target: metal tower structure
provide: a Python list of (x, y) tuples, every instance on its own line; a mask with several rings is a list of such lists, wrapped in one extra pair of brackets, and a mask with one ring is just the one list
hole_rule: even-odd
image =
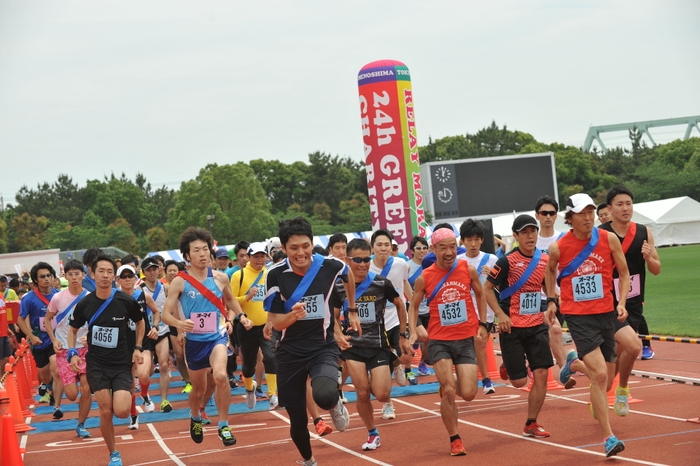
[(600, 137), (601, 133), (627, 131), (637, 128), (644, 136), (646, 136), (652, 145), (657, 145), (649, 131), (650, 128), (657, 127), (687, 125), (683, 141), (689, 138), (694, 127), (699, 134), (700, 128), (698, 125), (700, 122), (700, 116), (692, 116), (690, 117), (685, 117), (625, 123), (608, 125), (592, 126), (589, 129), (583, 147), (584, 152), (590, 151), (593, 141), (597, 142), (603, 152), (607, 152), (607, 149)]

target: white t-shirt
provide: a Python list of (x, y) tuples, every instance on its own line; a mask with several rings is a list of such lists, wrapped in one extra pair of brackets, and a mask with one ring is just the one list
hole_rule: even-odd
[[(485, 282), (488, 274), (478, 270), (478, 267), (484, 257), (487, 253), (480, 251), (477, 257), (471, 258), (464, 254), (457, 255), (457, 260), (465, 260), (472, 266), (477, 269), (479, 276), (480, 282), (483, 286)], [(489, 254), (490, 257), (487, 259), (484, 265), (492, 269), (499, 258), (494, 254)], [(494, 311), (487, 305), (487, 322), (493, 322), (495, 315)], [(476, 298), (472, 289), (471, 293), (474, 303), (476, 308)]]
[[(429, 314), (429, 307), (427, 303), (427, 296), (424, 295), (423, 299), (419, 305), (418, 310), (418, 315), (425, 315)], [(409, 272), (407, 276), (412, 277), (415, 272), (420, 268), (422, 271), (422, 264), (418, 264), (412, 260), (411, 260), (406, 263), (409, 265)]]
[[(160, 288), (158, 295), (154, 300), (155, 303), (160, 312), (161, 317), (157, 329), (159, 337), (169, 333), (169, 327), (162, 322), (162, 318), (164, 305), (166, 300), (165, 287), (163, 284), (158, 281), (156, 284), (156, 289)], [(143, 291), (145, 293), (153, 298), (153, 294), (144, 281), (141, 288)]]
[[(77, 304), (76, 298), (80, 295), (74, 295), (70, 293), (69, 289), (65, 289), (54, 295), (49, 304), (48, 311), (57, 313), (52, 322), (55, 337), (62, 345), (64, 349), (68, 349), (68, 336), (70, 327), (69, 323), (75, 308), (75, 304), (65, 315), (60, 322), (56, 322), (62, 312), (68, 308), (74, 302)], [(77, 339), (75, 347), (82, 348), (81, 338), (87, 335), (88, 331), (87, 323), (78, 330)], [(87, 291), (85, 295), (90, 294)]]
[[(551, 244), (555, 242), (565, 234), (554, 229), (553, 235), (549, 237), (543, 237), (538, 235), (536, 247), (538, 249), (540, 249), (543, 254), (548, 254), (548, 249)], [(547, 299), (546, 291), (545, 293), (544, 288), (541, 292), (541, 297), (543, 301)], [(557, 294), (559, 294), (559, 286), (555, 284)]]
[[(390, 280), (400, 297), (405, 300), (404, 291), (404, 283), (408, 276), (408, 263), (402, 259), (394, 257), (393, 263), (389, 272), (386, 277)], [(391, 302), (387, 301), (384, 316), (385, 328), (387, 331), (399, 325), (399, 321), (396, 306)], [(373, 259), (370, 264), (370, 271), (380, 275), (383, 268), (376, 266)]]

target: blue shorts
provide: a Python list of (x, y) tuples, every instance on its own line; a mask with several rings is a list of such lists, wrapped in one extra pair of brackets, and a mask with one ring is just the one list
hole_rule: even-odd
[(223, 336), (219, 336), (216, 340), (200, 342), (188, 339), (185, 339), (185, 359), (188, 369), (193, 370), (197, 370), (209, 368), (211, 367), (209, 358), (216, 345), (222, 345), (228, 348), (229, 338), (227, 334)]

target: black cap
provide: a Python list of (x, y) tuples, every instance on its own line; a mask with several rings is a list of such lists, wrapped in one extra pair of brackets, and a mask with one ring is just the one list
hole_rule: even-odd
[(153, 257), (147, 257), (142, 261), (141, 265), (141, 269), (144, 270), (154, 266), (158, 267), (160, 265), (158, 261)]
[(531, 216), (526, 214), (522, 214), (515, 218), (512, 227), (512, 232), (519, 232), (528, 226), (533, 226), (539, 230), (538, 222)]

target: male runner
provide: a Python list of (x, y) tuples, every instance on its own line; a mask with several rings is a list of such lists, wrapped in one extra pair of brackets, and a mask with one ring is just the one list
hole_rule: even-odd
[[(197, 443), (203, 442), (203, 427), (199, 409), (207, 386), (207, 374), (211, 368), (216, 386), (215, 399), (219, 416), (218, 434), (225, 447), (235, 445), (236, 441), (228, 425), (228, 410), (230, 403), (231, 391), (226, 370), (228, 355), (228, 335), (232, 332), (234, 316), (239, 316), (240, 323), (247, 328), (252, 327), (252, 322), (244, 316), (240, 306), (231, 293), (228, 277), (224, 273), (215, 271), (208, 267), (213, 240), (209, 231), (196, 227), (190, 227), (180, 236), (179, 245), (181, 254), (191, 265), (190, 271), (181, 273), (171, 281), (162, 319), (167, 325), (172, 326), (185, 333), (185, 356), (192, 386), (189, 396), (190, 414), (190, 436)], [(179, 319), (173, 315), (177, 310), (180, 302)], [(224, 309), (223, 297), (229, 312)]]
[[(340, 354), (334, 335), (334, 316), (330, 308), (329, 300), (335, 284), (346, 266), (336, 258), (313, 255), (313, 235), (311, 226), (306, 219), (298, 217), (290, 220), (283, 220), (279, 227), (279, 241), (287, 259), (273, 266), (268, 272), (266, 287), (267, 293), (264, 304), (274, 329), (283, 332), (277, 351), (277, 369), (279, 386), (284, 388), (279, 393), (280, 406), (285, 407), (290, 417), (290, 435), (302, 457), (304, 466), (313, 466), (317, 464), (312, 452), (305, 405), (307, 379), (310, 375), (314, 401), (321, 409), (329, 410), (333, 424), (338, 431), (344, 431), (349, 423), (349, 415), (338, 395), (338, 358)], [(347, 275), (347, 288), (349, 319), (351, 328), (362, 333), (354, 298), (354, 278), (350, 270)]]
[[(419, 375), (429, 375), (430, 373), (426, 363), (427, 357), (427, 347), (428, 337), (427, 330), (430, 316), (429, 309), (425, 297), (419, 305), (418, 314), (418, 320), (416, 329), (417, 335), (417, 342), (419, 342), (421, 350), (421, 358), (417, 369)], [(422, 263), (429, 250), (429, 246), (427, 241), (424, 237), (415, 236), (411, 241), (409, 246), (412, 252), (412, 258), (407, 263), (409, 267), (408, 278), (408, 282), (412, 289), (417, 279), (421, 274), (423, 269)], [(411, 377), (408, 382), (412, 384), (417, 384), (416, 377)]]
[[(452, 456), (461, 456), (467, 453), (458, 432), (458, 413), (455, 399), (458, 394), (466, 401), (471, 401), (477, 393), (477, 372), (474, 337), (478, 332), (484, 345), (488, 336), (486, 318), (486, 303), (476, 269), (464, 261), (457, 260), (457, 240), (450, 225), (432, 231), (431, 250), (435, 254), (436, 262), (424, 271), (416, 281), (414, 294), (409, 309), (410, 345), (416, 341), (417, 304), (427, 295), (431, 314), (428, 331), (430, 339), (428, 347), (429, 357), (440, 385), (441, 399), (441, 417), (450, 437), (450, 452)], [(475, 308), (471, 293), (473, 289), (479, 312)], [(456, 380), (453, 374), (453, 364), (456, 372)]]
[[(514, 387), (518, 388), (528, 385), (528, 376), (525, 355), (534, 379), (528, 398), (528, 411), (526, 423), (523, 429), (523, 436), (542, 438), (550, 437), (550, 433), (536, 422), (546, 396), (548, 372), (553, 363), (547, 326), (544, 322), (544, 315), (541, 311), (541, 294), (546, 270), (547, 258), (537, 247), (538, 230), (537, 221), (529, 215), (519, 215), (514, 221), (512, 227), (513, 234), (518, 246), (497, 261), (488, 277), (484, 290), (489, 307), (493, 309), (498, 317), (502, 355), (508, 375)], [(501, 292), (498, 300), (492, 290), (497, 286)]]
[[(356, 294), (355, 299), (362, 328), (362, 335), (358, 336), (357, 332), (341, 328), (340, 319), (340, 310), (345, 311), (345, 293), (342, 284), (336, 284), (337, 298), (334, 304), (335, 320), (335, 335), (353, 383), (357, 397), (357, 407), (358, 413), (368, 431), (368, 441), (362, 445), (362, 450), (374, 450), (381, 445), (379, 434), (374, 422), (372, 402), (370, 398), (371, 394), (381, 403), (389, 402), (391, 390), (391, 376), (390, 363), (392, 355), (384, 326), (384, 313), (387, 302), (393, 302), (398, 311), (399, 328), (406, 328), (407, 317), (403, 300), (389, 280), (370, 271), (371, 253), (371, 246), (364, 239), (353, 239), (348, 243), (346, 261), (352, 271), (355, 281)], [(404, 352), (410, 352), (410, 346), (404, 333), (400, 337), (400, 344)]]
[[(64, 275), (69, 283), (69, 287), (55, 294), (50, 302), (44, 320), (45, 329), (52, 342), (56, 357), (57, 370), (67, 398), (71, 401), (75, 401), (79, 393), (77, 435), (81, 438), (90, 438), (90, 433), (85, 429), (84, 424), (89, 414), (92, 398), (84, 365), (78, 373), (73, 372), (67, 359), (68, 340), (70, 329), (69, 323), (77, 303), (89, 293), (82, 286), (84, 276), (83, 263), (72, 258), (64, 266)], [(87, 326), (82, 326), (78, 332), (78, 339), (75, 347), (78, 351), (78, 356), (84, 360), (88, 348), (82, 344), (82, 337), (87, 336), (88, 330)], [(60, 399), (56, 399), (56, 410), (60, 410)]]
[(587, 194), (577, 193), (567, 199), (565, 220), (572, 228), (564, 237), (550, 245), (546, 277), (547, 304), (546, 320), (551, 326), (556, 320), (557, 303), (556, 292), (557, 281), (561, 287), (560, 305), (567, 322), (578, 352), (572, 351), (567, 356), (566, 363), (560, 372), (560, 381), (565, 384), (573, 371), (581, 371), (591, 380), (590, 397), (595, 416), (603, 432), (606, 457), (613, 456), (624, 450), (625, 445), (614, 436), (609, 422), (607, 392), (613, 384), (616, 358), (615, 337), (615, 318), (623, 323), (627, 316), (625, 305), (628, 292), (627, 287), (621, 287), (618, 305), (614, 304), (612, 295), (613, 281), (613, 268), (617, 268), (622, 283), (629, 283), (629, 272), (620, 243), (616, 236), (594, 227), (596, 205)]
[[(80, 373), (85, 365), (86, 378), (98, 404), (100, 412), (100, 432), (110, 453), (109, 466), (122, 466), (121, 454), (116, 450), (113, 417), (125, 418), (129, 415), (131, 402), (131, 388), (133, 383), (132, 368), (133, 363), (139, 364), (143, 362), (141, 351), (145, 328), (140, 307), (134, 299), (123, 292), (112, 288), (117, 265), (109, 255), (98, 255), (91, 266), (96, 286), (96, 291), (87, 295), (77, 303), (70, 321), (70, 331), (68, 337), (68, 348), (66, 357), (70, 362), (73, 372)], [(88, 327), (88, 351), (84, 360), (80, 357), (77, 345), (78, 330), (87, 323)], [(127, 342), (127, 334), (129, 330), (129, 319), (136, 323), (135, 347), (131, 348)]]

